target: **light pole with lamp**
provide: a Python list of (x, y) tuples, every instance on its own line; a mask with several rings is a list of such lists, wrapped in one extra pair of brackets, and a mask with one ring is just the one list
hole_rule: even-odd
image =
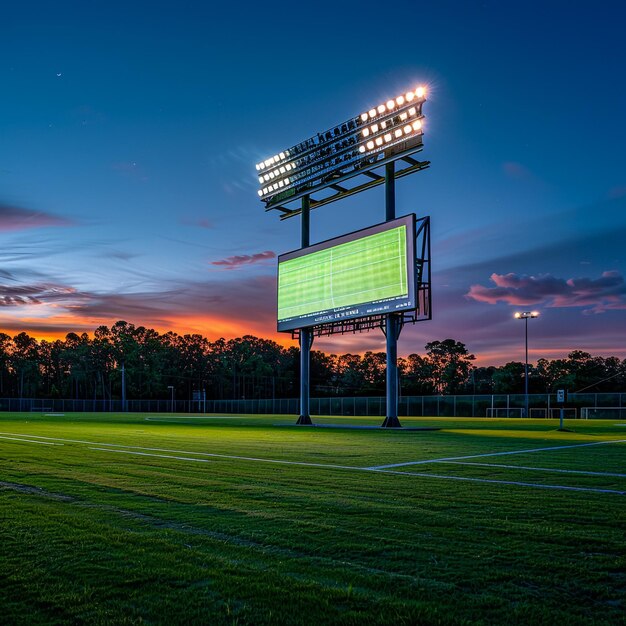
[(539, 312), (535, 311), (531, 312), (516, 312), (514, 315), (515, 319), (523, 319), (525, 322), (525, 417), (529, 418), (529, 402), (528, 371), (528, 319), (539, 317)]

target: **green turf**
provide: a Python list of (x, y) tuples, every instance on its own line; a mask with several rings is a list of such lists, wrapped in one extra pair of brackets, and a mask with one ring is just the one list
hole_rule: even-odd
[(311, 314), (330, 309), (408, 295), (406, 236), (406, 225), (398, 227), (296, 258), (281, 262), (279, 266), (278, 291), (278, 320)]
[[(442, 430), (408, 432), (275, 426), (294, 422), (291, 416), (195, 419), (173, 416), (69, 414), (62, 416), (0, 413), (0, 586), (0, 618), (3, 624), (567, 624), (616, 624), (624, 622), (626, 575), (624, 520), (626, 481), (626, 429), (612, 421), (566, 422), (571, 432), (557, 432), (558, 420), (402, 419), (406, 426), (439, 426)], [(375, 424), (379, 419), (315, 418), (318, 423)], [(427, 460), (378, 472), (363, 468)], [(451, 460), (456, 457), (514, 451), (522, 453)]]

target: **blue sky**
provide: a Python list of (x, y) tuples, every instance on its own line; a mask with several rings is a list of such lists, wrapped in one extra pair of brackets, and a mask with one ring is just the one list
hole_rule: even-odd
[[(250, 334), (287, 340), (275, 333), (275, 255), (299, 247), (299, 219), (280, 222), (277, 215), (265, 213), (257, 195), (256, 162), (421, 83), (429, 87), (422, 158), (432, 161), (431, 169), (397, 182), (397, 212), (431, 216), (433, 232), (434, 319), (403, 330), (399, 353), (420, 352), (426, 342), (451, 337), (463, 341), (485, 364), (523, 359), (523, 326), (512, 318), (514, 310), (538, 309), (542, 317), (531, 322), (531, 358), (561, 356), (574, 349), (626, 357), (626, 171), (623, 152), (626, 141), (623, 27), (626, 7), (622, 2), (439, 2), (434, 7), (407, 1), (387, 6), (375, 2), (259, 3), (126, 2), (17, 2), (3, 8), (0, 23), (0, 281), (0, 330), (12, 334), (23, 330), (40, 337), (60, 336), (122, 319), (164, 330), (199, 332), (212, 339)], [(384, 220), (383, 190), (379, 188), (312, 212), (312, 243)], [(382, 333), (317, 340), (315, 347), (330, 352), (385, 349)]]

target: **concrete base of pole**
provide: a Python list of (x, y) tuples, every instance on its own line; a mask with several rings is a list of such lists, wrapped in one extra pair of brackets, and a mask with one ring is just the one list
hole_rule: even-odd
[(383, 428), (400, 428), (402, 427), (400, 422), (397, 416), (387, 416), (383, 422), (381, 426)]
[(312, 422), (310, 416), (306, 415), (300, 415), (296, 423), (298, 425), (312, 425)]

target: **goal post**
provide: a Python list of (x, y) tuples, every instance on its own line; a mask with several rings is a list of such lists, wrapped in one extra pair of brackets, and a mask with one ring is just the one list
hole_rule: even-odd
[(47, 412), (52, 411), (51, 400), (32, 399), (30, 405), (30, 412), (37, 413), (43, 413)]
[(486, 417), (491, 418), (523, 418), (524, 408), (520, 407), (510, 408), (498, 408), (488, 407), (486, 410)]
[(626, 419), (626, 407), (583, 407), (581, 410), (581, 419)]
[(562, 408), (564, 409), (558, 408), (554, 408), (554, 407), (550, 409), (550, 417), (553, 419), (559, 419), (561, 415), (561, 410), (563, 411), (563, 415), (564, 419), (577, 419), (578, 415), (578, 411), (576, 407)]
[(556, 407), (552, 407), (548, 408), (529, 408), (530, 418), (537, 419), (559, 419), (561, 415), (561, 409), (563, 412), (563, 417), (566, 419), (577, 419), (578, 415), (578, 409), (574, 407), (563, 408), (563, 409)]

